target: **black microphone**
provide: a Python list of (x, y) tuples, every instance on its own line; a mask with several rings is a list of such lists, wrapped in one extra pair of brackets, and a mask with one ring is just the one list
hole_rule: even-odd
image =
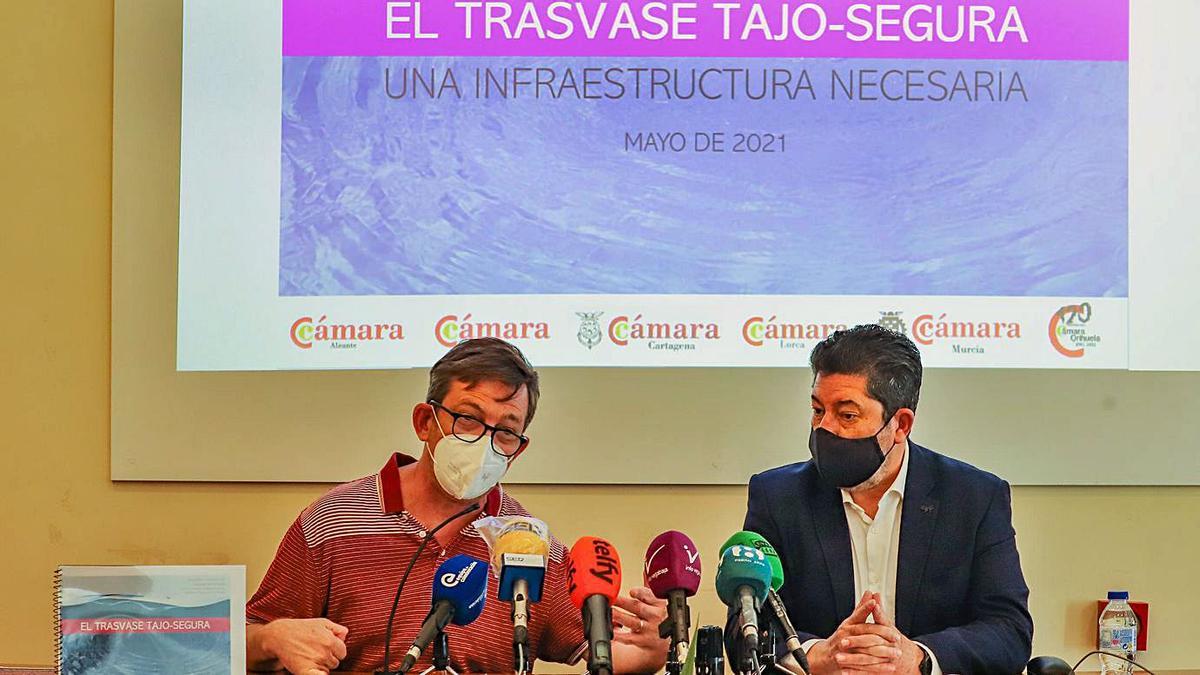
[(786, 647), (797, 661), (805, 673), (810, 673), (810, 666), (796, 631), (790, 620), (782, 600), (774, 589), (768, 589), (767, 605), (772, 611), (774, 617), (782, 629)]
[(701, 627), (697, 633), (694, 668), (695, 675), (725, 675), (724, 648), (721, 628), (709, 625)]
[(778, 640), (778, 631), (774, 622), (770, 621), (768, 616), (759, 624), (758, 655), (760, 672), (774, 672), (776, 663), (776, 647)]
[(395, 675), (390, 669), (390, 645), (392, 641), (394, 619), (403, 588), (412, 570), (428, 542), (432, 539), (434, 535), (444, 527), (458, 518), (480, 509), (480, 504), (472, 503), (460, 511), (450, 516), (428, 532), (427, 536), (422, 540), (416, 551), (410, 560), (398, 586), (388, 618), (385, 634), (385, 648), (382, 675)]
[(1061, 659), (1056, 657), (1040, 656), (1034, 658), (1028, 662), (1027, 669), (1028, 675), (1074, 675), (1074, 671), (1066, 662)]

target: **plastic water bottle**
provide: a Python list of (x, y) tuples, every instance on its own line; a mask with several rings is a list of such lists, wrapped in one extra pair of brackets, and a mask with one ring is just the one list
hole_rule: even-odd
[[(1121, 591), (1109, 591), (1108, 596), (1109, 601), (1099, 620), (1099, 649), (1123, 655), (1135, 660), (1138, 630), (1137, 617), (1128, 603), (1129, 592)], [(1100, 659), (1102, 668), (1101, 673), (1105, 675), (1128, 675), (1133, 672), (1132, 664), (1101, 654)]]

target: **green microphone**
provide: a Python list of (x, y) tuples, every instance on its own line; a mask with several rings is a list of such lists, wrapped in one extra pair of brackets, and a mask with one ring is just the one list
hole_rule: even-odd
[(742, 530), (733, 535), (721, 546), (721, 553), (735, 545), (749, 546), (758, 550), (764, 554), (771, 569), (771, 589), (777, 592), (784, 582), (784, 576), (780, 559), (774, 547), (760, 534), (750, 531)]
[(744, 530), (733, 534), (722, 546), (722, 555), (729, 548), (738, 545), (751, 547), (763, 553), (771, 569), (771, 586), (768, 591), (766, 603), (771, 609), (783, 630), (785, 637), (785, 646), (801, 666), (805, 673), (809, 673), (809, 665), (801, 643), (787, 614), (786, 609), (777, 592), (784, 582), (784, 576), (781, 561), (775, 548), (766, 538), (755, 532)]

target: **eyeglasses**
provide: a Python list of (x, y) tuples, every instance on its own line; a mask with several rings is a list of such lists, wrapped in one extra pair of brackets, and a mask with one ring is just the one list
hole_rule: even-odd
[(456, 412), (447, 408), (438, 402), (429, 399), (428, 404), (438, 410), (442, 410), (452, 417), (451, 434), (464, 442), (473, 443), (489, 433), (491, 437), (491, 449), (498, 454), (510, 458), (519, 453), (529, 442), (528, 438), (505, 428), (492, 426), (472, 416)]

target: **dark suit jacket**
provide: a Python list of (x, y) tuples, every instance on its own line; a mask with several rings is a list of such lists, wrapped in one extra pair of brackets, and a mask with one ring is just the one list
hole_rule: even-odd
[[(1009, 485), (998, 477), (909, 442), (909, 469), (903, 502), (896, 588), (896, 625), (905, 636), (932, 649), (944, 673), (983, 674), (1021, 673), (1030, 657), (1033, 627), (1027, 604), (1029, 591), (1022, 574), (1012, 523)], [(748, 508), (744, 528), (761, 534), (774, 545), (782, 561), (786, 580), (779, 592), (802, 641), (830, 636), (856, 605), (850, 536), (840, 492), (821, 483), (814, 463), (802, 462), (767, 471), (750, 478)]]

